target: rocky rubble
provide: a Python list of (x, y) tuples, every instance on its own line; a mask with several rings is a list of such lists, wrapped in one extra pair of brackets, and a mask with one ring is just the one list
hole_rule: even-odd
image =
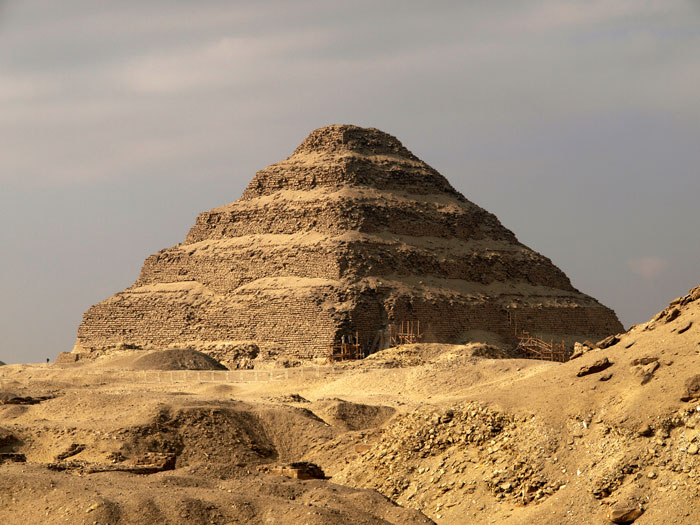
[(601, 358), (590, 365), (582, 366), (576, 376), (581, 377), (599, 372), (608, 368), (614, 364), (607, 358)]
[(597, 343), (596, 346), (597, 348), (602, 349), (608, 348), (615, 345), (620, 341), (619, 334), (615, 335), (612, 335), (605, 338)]
[(325, 473), (319, 466), (314, 463), (308, 462), (293, 462), (293, 463), (281, 465), (264, 465), (257, 468), (258, 471), (278, 476), (284, 476), (296, 479), (308, 480), (309, 479), (326, 479)]
[[(451, 409), (437, 411), (419, 410), (397, 417), (386, 430), (376, 444), (362, 453), (356, 463), (332, 478), (353, 485), (373, 488), (404, 506), (421, 509), (435, 501), (461, 500), (478, 490), (485, 490), (496, 498), (524, 504), (543, 499), (557, 491), (561, 485), (560, 481), (547, 479), (542, 470), (544, 458), (551, 455), (554, 446), (541, 436), (536, 424), (532, 420), (502, 413), (474, 403), (459, 404)], [(529, 440), (520, 439), (521, 433), (529, 432)]]
[(580, 357), (594, 348), (594, 344), (587, 342), (582, 343), (580, 342), (575, 342), (574, 344), (573, 351), (568, 360), (572, 360)]
[(54, 471), (78, 471), (84, 473), (113, 472), (126, 472), (134, 474), (152, 474), (168, 470), (172, 470), (175, 468), (176, 458), (175, 454), (151, 453), (147, 453), (132, 459), (131, 463), (116, 463), (106, 464), (92, 463), (84, 461), (57, 461), (46, 465), (48, 469)]
[(630, 505), (623, 505), (611, 509), (608, 514), (608, 519), (612, 522), (618, 524), (624, 524), (631, 523), (641, 516), (643, 513), (643, 509)]
[[(658, 324), (667, 324), (677, 319), (690, 304), (700, 299), (700, 286), (692, 289), (685, 295), (677, 298), (670, 302), (668, 307), (661, 311), (642, 327), (644, 331), (650, 331), (655, 329)], [(692, 326), (692, 321), (682, 326), (676, 333), (682, 334)]]
[(687, 402), (700, 398), (700, 375), (694, 375), (687, 379), (685, 383), (685, 390), (680, 399)]
[[(617, 429), (605, 429), (606, 440), (599, 444), (598, 450), (590, 452), (596, 458), (590, 486), (590, 492), (594, 498), (605, 500), (609, 498), (615, 498), (618, 492), (633, 487), (644, 488), (648, 495), (657, 490), (666, 491), (669, 487), (674, 490), (681, 486), (687, 487), (697, 495), (700, 478), (695, 472), (699, 464), (697, 458), (700, 442), (700, 431), (695, 428), (700, 426), (700, 406), (681, 409), (660, 421), (653, 427), (645, 423), (636, 433), (630, 433)], [(612, 520), (616, 523), (624, 522)]]

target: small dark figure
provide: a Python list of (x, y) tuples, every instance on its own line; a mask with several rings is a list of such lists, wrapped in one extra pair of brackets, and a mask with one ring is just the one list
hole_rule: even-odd
[(50, 362), (50, 358), (46, 358), (46, 362), (49, 363)]

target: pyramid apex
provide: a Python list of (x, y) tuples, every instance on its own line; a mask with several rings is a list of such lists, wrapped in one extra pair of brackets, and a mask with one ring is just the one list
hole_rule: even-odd
[(365, 128), (348, 124), (334, 124), (319, 128), (311, 132), (305, 140), (294, 150), (294, 155), (309, 153), (330, 153), (353, 152), (377, 155), (396, 155), (416, 159), (414, 155), (395, 137), (376, 128)]

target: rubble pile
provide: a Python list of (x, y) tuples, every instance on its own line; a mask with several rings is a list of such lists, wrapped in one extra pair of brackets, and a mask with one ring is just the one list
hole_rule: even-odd
[(536, 422), (532, 419), (505, 414), (474, 403), (465, 403), (443, 411), (419, 410), (397, 417), (373, 447), (363, 452), (352, 466), (332, 478), (341, 482), (375, 489), (401, 505), (421, 509), (435, 501), (463, 499), (478, 489), (484, 489), (497, 498), (526, 504), (534, 500), (540, 500), (554, 493), (561, 485), (560, 481), (547, 479), (542, 470), (545, 457), (551, 456), (554, 446), (538, 431)]

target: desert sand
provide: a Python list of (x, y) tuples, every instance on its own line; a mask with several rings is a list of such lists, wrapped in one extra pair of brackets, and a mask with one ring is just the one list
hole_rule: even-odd
[[(626, 512), (637, 524), (700, 523), (699, 491), (700, 397), (698, 374), (700, 359), (700, 288), (677, 300), (647, 323), (636, 326), (600, 347), (564, 363), (509, 358), (507, 351), (483, 344), (456, 345), (420, 344), (388, 349), (363, 360), (325, 366), (262, 371), (217, 371), (210, 361), (180, 353), (153, 359), (144, 351), (122, 351), (81, 364), (7, 365), (0, 368), (0, 452), (0, 523), (368, 523), (515, 524), (608, 523)], [(280, 466), (309, 461), (321, 467), (325, 479), (297, 479), (280, 474)]]

